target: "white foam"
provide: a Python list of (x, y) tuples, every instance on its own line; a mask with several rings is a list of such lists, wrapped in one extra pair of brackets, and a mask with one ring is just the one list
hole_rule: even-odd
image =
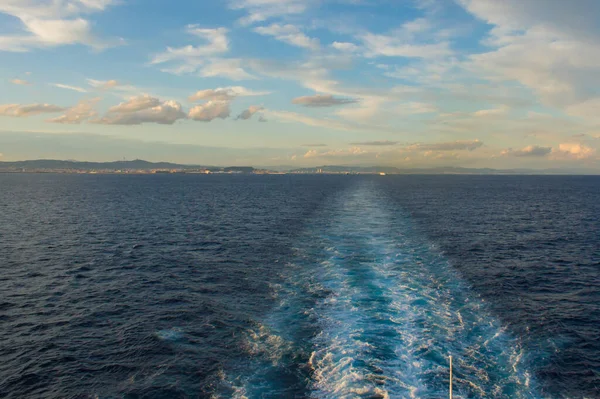
[[(245, 347), (250, 360), (245, 377), (234, 377), (237, 398), (258, 397), (265, 393), (275, 396), (275, 381), (263, 380), (269, 369), (302, 366), (284, 363), (298, 353), (306, 352), (309, 396), (316, 399), (357, 398), (438, 398), (447, 396), (448, 378), (448, 354), (455, 358), (455, 398), (477, 396), (523, 398), (535, 398), (533, 383), (518, 343), (487, 310), (485, 302), (472, 293), (468, 286), (429, 242), (413, 230), (408, 217), (387, 210), (386, 203), (368, 187), (360, 187), (326, 208), (301, 237), (296, 252), (298, 258), (284, 268), (284, 283), (272, 287), (279, 304), (271, 314), (247, 332)], [(303, 341), (296, 341), (298, 324), (318, 328), (319, 333)]]

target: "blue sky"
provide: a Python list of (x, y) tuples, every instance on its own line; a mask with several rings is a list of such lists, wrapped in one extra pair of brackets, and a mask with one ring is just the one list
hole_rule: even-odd
[(600, 115), (600, 2), (593, 0), (244, 0), (166, 2), (154, 0), (0, 0), (0, 160), (51, 158), (88, 160), (143, 159), (221, 165), (239, 164), (307, 166), (327, 164), (389, 165), (402, 167), (455, 166), (482, 167), (581, 168), (599, 171)]

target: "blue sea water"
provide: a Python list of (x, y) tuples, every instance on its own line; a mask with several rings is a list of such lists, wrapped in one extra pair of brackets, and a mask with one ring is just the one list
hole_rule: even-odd
[(177, 175), (136, 176), (8, 175), (0, 175), (0, 398), (439, 398), (448, 396), (448, 355), (453, 357), (455, 398), (599, 398), (600, 386), (600, 178), (544, 176), (221, 176)]

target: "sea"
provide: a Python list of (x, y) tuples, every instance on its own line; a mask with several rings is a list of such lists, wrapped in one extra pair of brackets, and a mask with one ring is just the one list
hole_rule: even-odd
[(0, 174), (0, 398), (126, 398), (303, 398), (326, 399), (449, 398), (449, 361), (453, 361), (453, 398), (600, 398), (600, 176), (258, 175), (110, 175)]

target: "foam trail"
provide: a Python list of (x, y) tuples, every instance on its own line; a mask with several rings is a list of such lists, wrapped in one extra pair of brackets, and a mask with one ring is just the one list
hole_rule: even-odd
[[(296, 259), (284, 271), (284, 284), (277, 288), (280, 304), (248, 337), (248, 347), (253, 359), (247, 375), (241, 378), (246, 397), (280, 397), (292, 394), (316, 398), (438, 398), (447, 396), (448, 372), (447, 355), (454, 355), (455, 398), (538, 398), (517, 340), (505, 333), (500, 323), (489, 314), (483, 301), (473, 294), (440, 253), (413, 229), (410, 219), (395, 210), (389, 210), (386, 201), (378, 197), (376, 189), (367, 182), (328, 207), (321, 216), (312, 221), (298, 247)], [(287, 386), (284, 377), (293, 369), (295, 388)]]

